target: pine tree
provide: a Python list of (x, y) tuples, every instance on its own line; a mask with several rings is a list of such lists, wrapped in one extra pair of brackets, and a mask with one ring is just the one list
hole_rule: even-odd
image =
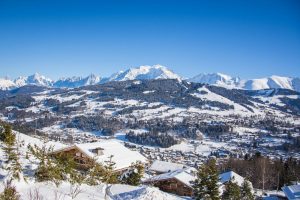
[(119, 182), (118, 179), (118, 174), (114, 172), (115, 164), (116, 163), (112, 161), (113, 156), (112, 154), (106, 162), (105, 160), (105, 164), (104, 167), (105, 171), (104, 175), (102, 179), (106, 184), (105, 193), (105, 199), (107, 199), (108, 193), (108, 189), (109, 189), (108, 185), (111, 184), (115, 184)]
[(12, 186), (11, 182), (12, 180), (5, 182), (4, 190), (0, 195), (0, 199), (3, 200), (19, 200), (20, 198), (20, 196), (16, 190), (17, 189), (13, 186)]
[(53, 147), (51, 147), (47, 148), (45, 142), (44, 144), (41, 148), (36, 145), (33, 146), (29, 145), (28, 148), (29, 152), (32, 156), (38, 160), (38, 167), (35, 172), (35, 176), (36, 180), (40, 182), (45, 181), (51, 181), (55, 183), (58, 186), (63, 179), (63, 172), (59, 166), (55, 163), (53, 159), (51, 159), (50, 155), (53, 151)]
[(56, 155), (53, 159), (53, 163), (54, 162), (57, 168), (59, 168), (60, 171), (65, 180), (69, 181), (72, 184), (79, 184), (79, 185), (84, 181), (84, 177), (81, 174), (77, 169), (77, 163), (74, 159), (74, 157), (68, 154), (58, 154), (60, 155)]
[(0, 128), (0, 141), (2, 141), (3, 143), (5, 136), (5, 125), (2, 125), (1, 123)]
[(244, 180), (241, 190), (241, 192), (242, 200), (254, 200), (254, 197), (252, 193), (252, 188), (249, 181), (248, 180)]
[(21, 179), (22, 169), (21, 162), (20, 164), (19, 157), (18, 145), (16, 142), (16, 136), (13, 132), (12, 134), (12, 130), (11, 126), (7, 125), (4, 127), (4, 131), (1, 139), (3, 139), (3, 149), (5, 156), (6, 160), (3, 162), (7, 165), (3, 168), (7, 170), (8, 170), (9, 174), (13, 177), (12, 178), (20, 180)]
[(193, 184), (194, 192), (194, 196), (196, 200), (204, 199), (219, 200), (220, 198), (219, 193), (219, 189), (218, 185), (219, 177), (216, 165), (216, 161), (213, 159), (208, 161), (208, 163), (201, 165), (197, 173), (197, 178), (194, 182)]
[(135, 162), (137, 163), (132, 163), (129, 169), (123, 173), (123, 174), (120, 179), (121, 179), (121, 182), (125, 184), (132, 185), (136, 186), (140, 184), (141, 179), (143, 175), (144, 167), (142, 163), (140, 162)]
[(241, 198), (241, 192), (240, 187), (237, 185), (238, 184), (233, 181), (235, 180), (230, 180), (225, 186), (225, 190), (222, 196), (222, 199), (227, 200), (240, 200)]
[(91, 166), (93, 166), (88, 172), (86, 180), (86, 183), (90, 185), (97, 185), (101, 183), (105, 174), (105, 170), (104, 166), (101, 165), (95, 162), (97, 161), (93, 160)]
[(116, 162), (112, 161), (113, 155), (111, 155), (108, 160), (104, 161), (105, 163), (104, 167), (105, 171), (102, 181), (103, 179), (103, 182), (105, 182), (109, 184), (114, 184), (119, 182), (118, 179), (118, 174), (114, 172), (115, 167), (115, 163)]
[(207, 188), (208, 176), (207, 172), (206, 167), (205, 165), (201, 165), (198, 170), (197, 175), (197, 177), (193, 184), (194, 196), (196, 200), (204, 199), (204, 198), (208, 197), (208, 190)]

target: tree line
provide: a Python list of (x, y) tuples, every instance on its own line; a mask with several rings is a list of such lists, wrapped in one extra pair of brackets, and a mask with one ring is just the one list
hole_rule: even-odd
[(267, 157), (262, 156), (258, 153), (252, 156), (246, 154), (244, 159), (239, 159), (231, 158), (227, 161), (219, 165), (219, 169), (222, 171), (232, 170), (244, 177), (246, 177), (252, 182), (254, 187), (256, 188), (272, 190), (280, 190), (281, 187), (285, 185), (292, 184), (293, 181), (300, 181), (300, 161), (293, 158), (289, 158), (285, 160), (281, 159), (271, 159)]

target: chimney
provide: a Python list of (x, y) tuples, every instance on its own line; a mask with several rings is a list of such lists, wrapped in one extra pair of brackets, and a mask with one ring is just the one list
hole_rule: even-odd
[(105, 149), (98, 147), (94, 149), (93, 148), (93, 153), (94, 153), (98, 156), (104, 155), (103, 154), (103, 150)]

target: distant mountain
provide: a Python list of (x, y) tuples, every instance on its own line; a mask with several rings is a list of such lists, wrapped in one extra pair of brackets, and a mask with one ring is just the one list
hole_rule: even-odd
[(31, 85), (44, 86), (49, 87), (53, 86), (53, 80), (37, 73), (34, 74), (26, 77), (24, 77), (22, 76), (14, 80), (14, 84), (15, 83), (17, 87), (19, 87), (27, 85)]
[(252, 90), (256, 90), (274, 88), (281, 88), (295, 90), (300, 89), (300, 84), (298, 83), (297, 85), (297, 78), (293, 78), (277, 76), (273, 75), (273, 76), (265, 78), (255, 79), (253, 79), (242, 82), (241, 83), (240, 85), (245, 89)]
[(94, 74), (92, 74), (84, 78), (80, 77), (62, 78), (54, 82), (53, 86), (56, 87), (61, 87), (72, 88), (84, 86), (98, 84), (100, 82), (101, 78), (98, 76)]
[(165, 67), (160, 65), (155, 65), (153, 66), (142, 66), (135, 68), (131, 68), (123, 72), (123, 71), (114, 74), (108, 78), (102, 80), (104, 81), (101, 82), (118, 81), (136, 80), (140, 80), (165, 79), (175, 79), (179, 80), (183, 79), (181, 77)]
[(192, 82), (208, 84), (212, 85), (216, 85), (220, 86), (233, 88), (237, 87), (238, 83), (240, 82), (240, 78), (236, 77), (231, 77), (231, 76), (220, 73), (203, 74), (203, 73), (187, 80), (191, 82)]
[(288, 89), (298, 91), (300, 91), (300, 78), (294, 78), (278, 76), (272, 75), (274, 76), (263, 78), (257, 79), (241, 80), (240, 78), (236, 77), (231, 77), (231, 76), (219, 73), (214, 73), (210, 74), (200, 74), (190, 79), (187, 80), (191, 82), (201, 83), (220, 86), (222, 87), (231, 88), (241, 89), (254, 90), (258, 90), (276, 88)]
[(180, 75), (176, 74), (163, 65), (156, 65), (150, 66), (146, 65), (115, 73), (106, 78), (102, 78), (99, 76), (92, 74), (86, 77), (71, 77), (61, 78), (55, 81), (37, 73), (33, 74), (34, 75), (24, 77), (22, 76), (14, 80), (6, 78), (0, 78), (0, 90), (9, 90), (28, 85), (34, 85), (46, 87), (65, 88), (72, 88), (105, 83), (113, 81), (143, 80), (173, 79), (179, 80), (180, 81), (185, 80), (189, 82), (201, 83), (210, 85), (214, 85), (224, 87), (228, 89), (236, 89), (257, 90), (279, 88), (293, 90), (300, 92), (300, 78), (283, 77), (274, 75), (270, 77), (255, 79), (244, 80), (239, 78), (220, 73), (212, 73), (206, 74), (202, 73), (189, 79), (183, 79)]
[(12, 89), (16, 87), (15, 83), (11, 80), (7, 78), (0, 78), (0, 89), (3, 90), (7, 90)]

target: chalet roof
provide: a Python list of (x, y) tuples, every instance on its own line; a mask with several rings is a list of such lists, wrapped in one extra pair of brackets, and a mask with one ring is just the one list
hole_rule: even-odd
[(240, 186), (242, 186), (243, 182), (244, 182), (244, 178), (238, 174), (232, 171), (228, 171), (228, 172), (223, 173), (219, 175), (220, 181), (223, 184), (230, 181), (232, 179), (233, 179), (232, 181), (236, 183)]
[(186, 166), (182, 164), (167, 162), (165, 161), (155, 160), (150, 167), (149, 170), (158, 172), (163, 173), (165, 173), (181, 169), (186, 168)]
[(292, 186), (288, 186), (282, 187), (282, 189), (286, 196), (289, 200), (293, 200), (300, 199), (300, 185), (290, 185)]
[(189, 187), (192, 187), (192, 183), (190, 183), (196, 179), (196, 176), (193, 174), (195, 174), (197, 170), (195, 168), (189, 167), (190, 168), (182, 169), (181, 169), (174, 171), (162, 174), (155, 176), (152, 177), (144, 181), (145, 182), (153, 182), (165, 180), (171, 179), (175, 178), (176, 179), (184, 184)]
[[(109, 139), (111, 140), (103, 140), (99, 142), (77, 144), (61, 149), (53, 153), (64, 151), (69, 149), (76, 148), (90, 158), (94, 158), (98, 163), (104, 164), (105, 161), (109, 160), (109, 159), (112, 154), (112, 161), (116, 163), (115, 168), (117, 170), (123, 169), (128, 167), (134, 162), (139, 161), (143, 163), (147, 162), (147, 159), (138, 152), (130, 150), (118, 141), (113, 139)], [(92, 151), (97, 148), (101, 148), (103, 152), (103, 155), (98, 155)]]

